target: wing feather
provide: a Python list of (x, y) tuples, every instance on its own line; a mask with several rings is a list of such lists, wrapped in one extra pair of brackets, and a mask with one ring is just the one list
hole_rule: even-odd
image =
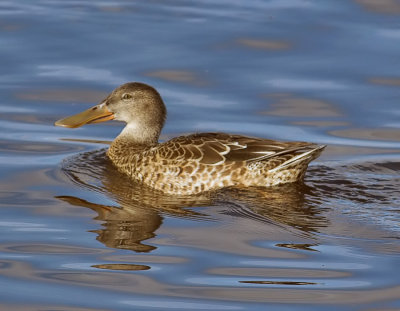
[(227, 162), (239, 161), (248, 162), (267, 160), (272, 158), (291, 154), (295, 157), (304, 152), (306, 153), (317, 147), (316, 145), (302, 142), (280, 142), (271, 140), (249, 137), (238, 135), (231, 135), (223, 133), (204, 133), (178, 137), (157, 146), (154, 151), (157, 152), (159, 158), (167, 160), (177, 160), (196, 161), (201, 164), (215, 165)]

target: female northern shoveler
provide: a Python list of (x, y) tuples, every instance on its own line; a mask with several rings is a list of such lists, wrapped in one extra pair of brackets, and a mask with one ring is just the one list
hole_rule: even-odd
[(180, 195), (194, 194), (231, 186), (245, 187), (250, 186), (270, 186), (302, 180), (308, 165), (311, 161), (319, 156), (325, 146), (312, 144), (304, 142), (283, 142), (222, 133), (204, 133), (178, 137), (159, 144), (158, 139), (166, 117), (166, 108), (160, 95), (153, 87), (142, 83), (130, 82), (117, 88), (99, 104), (81, 113), (57, 121), (54, 125), (75, 128), (90, 123), (98, 123), (113, 119), (123, 121), (127, 124), (120, 134), (112, 143), (107, 153), (108, 156), (118, 169), (135, 179), (165, 193)]

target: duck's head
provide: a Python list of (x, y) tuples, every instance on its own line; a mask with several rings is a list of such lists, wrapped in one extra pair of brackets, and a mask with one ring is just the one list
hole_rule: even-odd
[(55, 125), (70, 128), (76, 128), (87, 124), (104, 122), (110, 120), (124, 121), (127, 125), (121, 134), (124, 136), (132, 136), (135, 140), (153, 142), (157, 140), (166, 118), (166, 109), (162, 99), (158, 92), (152, 87), (143, 83), (131, 82), (122, 85), (117, 88), (110, 94), (99, 104), (89, 109), (75, 115), (61, 119), (55, 122)]

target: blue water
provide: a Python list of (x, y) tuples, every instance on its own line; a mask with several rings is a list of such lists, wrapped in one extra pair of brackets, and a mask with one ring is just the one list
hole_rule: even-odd
[[(344, 1), (283, 0), (278, 1), (174, 1), (0, 1), (0, 310), (322, 310), (396, 310), (400, 308), (399, 256), (400, 188), (399, 57), (400, 53), (399, 2), (362, 0)], [(304, 186), (289, 186), (252, 192), (224, 191), (214, 196), (169, 200), (148, 193), (108, 166), (103, 150), (123, 127), (117, 122), (90, 125), (74, 130), (53, 127), (54, 121), (88, 108), (99, 102), (115, 87), (127, 81), (141, 81), (157, 87), (168, 108), (168, 119), (162, 135), (163, 140), (186, 133), (206, 131), (226, 131), (275, 139), (310, 141), (329, 145), (321, 157), (310, 167)]]

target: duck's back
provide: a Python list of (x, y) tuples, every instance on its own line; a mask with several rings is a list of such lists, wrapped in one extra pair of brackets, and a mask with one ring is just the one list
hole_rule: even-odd
[(178, 137), (150, 148), (141, 151), (135, 150), (131, 152), (125, 150), (127, 154), (126, 159), (113, 159), (112, 153), (110, 158), (124, 172), (156, 189), (172, 194), (193, 194), (205, 191), (231, 186), (271, 186), (283, 183), (294, 182), (302, 179), (309, 163), (319, 155), (325, 146), (321, 146), (303, 142), (282, 142), (264, 139), (221, 133), (202, 133)]

